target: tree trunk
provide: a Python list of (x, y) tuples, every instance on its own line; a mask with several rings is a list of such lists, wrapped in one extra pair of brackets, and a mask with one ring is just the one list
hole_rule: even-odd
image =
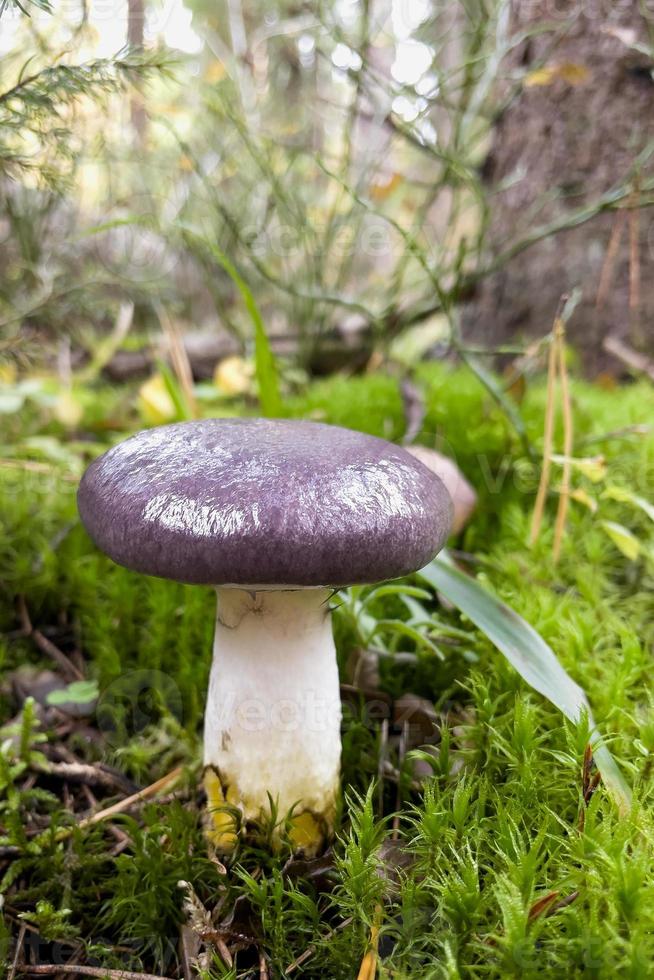
[[(128, 17), (127, 42), (130, 48), (143, 48), (144, 38), (145, 0), (128, 0)], [(138, 144), (142, 145), (145, 141), (147, 121), (143, 96), (136, 87), (131, 96), (131, 119)]]
[[(571, 219), (575, 213), (620, 185), (632, 186), (634, 194), (623, 203), (634, 204), (645, 181), (652, 179), (653, 162), (645, 161), (634, 178), (634, 162), (654, 135), (654, 86), (651, 57), (637, 49), (652, 50), (642, 3), (631, 0), (513, 0), (510, 32), (523, 38), (503, 66), (503, 78), (525, 76), (522, 84), (496, 123), (492, 147), (483, 172), (492, 193), (489, 243), (495, 257), (537, 227)], [(548, 331), (562, 294), (581, 287), (583, 297), (568, 330), (572, 341), (581, 352), (586, 369), (592, 374), (614, 363), (602, 347), (606, 336), (617, 337), (632, 347), (653, 350), (654, 341), (654, 227), (651, 210), (607, 209), (584, 223), (541, 240), (519, 254), (481, 285), (474, 303), (466, 312), (466, 335), (493, 345), (515, 335), (539, 336)]]

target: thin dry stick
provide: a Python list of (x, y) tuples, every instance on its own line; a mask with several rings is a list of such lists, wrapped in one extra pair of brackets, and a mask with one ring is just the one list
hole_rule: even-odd
[(261, 951), (259, 954), (259, 974), (260, 980), (269, 980), (269, 973), (266, 961), (264, 954)]
[[(393, 818), (391, 840), (397, 841), (399, 835), (402, 779), (398, 778), (396, 789), (396, 812)], [(409, 723), (406, 718), (403, 723), (402, 732), (400, 738), (398, 756), (399, 760), (398, 765), (398, 769), (401, 774), (407, 750), (409, 731)]]
[(169, 980), (169, 978), (147, 973), (139, 973), (131, 971), (115, 970), (99, 967), (95, 967), (72, 964), (68, 965), (60, 964), (43, 964), (41, 965), (26, 965), (20, 968), (21, 975), (49, 975), (66, 974), (99, 978), (103, 980)]
[(84, 675), (66, 655), (41, 632), (33, 627), (24, 597), (20, 595), (17, 600), (19, 616), (24, 633), (32, 639), (37, 647), (54, 661), (62, 671), (66, 680), (84, 680)]
[[(284, 971), (286, 975), (294, 971), (300, 966), (313, 956), (316, 950), (315, 946), (311, 945), (295, 960), (287, 966), (286, 970)], [(337, 931), (344, 929), (353, 922), (353, 917), (350, 916), (323, 937), (323, 942), (327, 941), (335, 935)]]
[(166, 775), (147, 787), (119, 801), (115, 804), (92, 815), (82, 820), (73, 827), (65, 827), (57, 833), (56, 838), (59, 842), (70, 836), (74, 829), (83, 829), (97, 824), (115, 815), (126, 811), (136, 804), (151, 797), (156, 795), (159, 791), (179, 777), (183, 770), (181, 766), (176, 768)]
[(174, 370), (193, 418), (198, 418), (198, 408), (193, 387), (193, 377), (191, 365), (178, 328), (164, 307), (157, 303), (156, 310), (169, 349)]
[(627, 210), (620, 209), (616, 215), (605, 258), (601, 272), (595, 306), (598, 313), (603, 307), (612, 282), (618, 250), (622, 237), (627, 216)]
[(166, 775), (145, 788), (107, 808), (80, 821), (77, 827), (81, 829), (97, 824), (110, 817), (123, 812), (137, 803), (156, 795), (161, 790), (170, 783), (176, 780), (182, 773), (183, 767), (179, 766)]
[(22, 923), (17, 941), (15, 953), (8, 975), (7, 980), (14, 980), (18, 967), (18, 962), (22, 954), (25, 935), (27, 930), (26, 924)]
[(551, 339), (548, 361), (547, 388), (543, 451), (541, 475), (531, 524), (530, 544), (533, 546), (537, 540), (542, 522), (550, 475), (555, 405), (554, 401), (556, 372), (556, 330), (561, 318), (556, 318)]
[(572, 466), (573, 438), (573, 417), (570, 396), (569, 382), (565, 354), (565, 328), (563, 322), (559, 321), (557, 327), (555, 344), (558, 352), (564, 431), (564, 446), (563, 450), (564, 458), (562, 474), (562, 483), (557, 512), (555, 526), (553, 550), (553, 559), (556, 564), (559, 559), (563, 535), (565, 527), (570, 496), (570, 479)]
[(644, 374), (654, 381), (654, 361), (630, 347), (618, 338), (609, 335), (604, 340), (602, 346), (603, 350), (619, 360), (627, 367), (634, 372)]
[(231, 969), (233, 965), (233, 958), (227, 945), (223, 939), (219, 936), (214, 936), (211, 941), (216, 947), (223, 961), (228, 968)]

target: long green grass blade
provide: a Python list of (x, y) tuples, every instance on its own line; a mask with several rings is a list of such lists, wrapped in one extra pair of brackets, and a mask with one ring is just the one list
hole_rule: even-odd
[(595, 761), (605, 784), (622, 812), (628, 811), (631, 805), (631, 791), (610, 752), (596, 731), (586, 694), (564, 669), (549, 646), (535, 630), (513, 610), (486, 590), (474, 579), (457, 569), (446, 552), (442, 552), (437, 558), (419, 572), (419, 576), (444, 595), (482, 631), (508, 660), (528, 684), (550, 701), (569, 719), (576, 723), (585, 715), (593, 729), (591, 740)]
[[(188, 228), (182, 228), (182, 234), (186, 237), (192, 239), (208, 250), (213, 258), (225, 271), (239, 291), (254, 328), (255, 350), (255, 370), (257, 381), (260, 406), (263, 414), (270, 417), (282, 416), (282, 404), (277, 366), (268, 338), (260, 311), (251, 290), (227, 255), (212, 242), (197, 234)], [(119, 219), (101, 224), (86, 230), (83, 237), (98, 234), (114, 228), (132, 224), (148, 226), (152, 223), (139, 215), (124, 219)]]
[(250, 288), (231, 261), (215, 244), (204, 239), (199, 239), (232, 280), (239, 291), (254, 327), (255, 347), (255, 369), (261, 410), (265, 416), (276, 417), (282, 415), (282, 407), (277, 366), (267, 335), (261, 314), (253, 294)]

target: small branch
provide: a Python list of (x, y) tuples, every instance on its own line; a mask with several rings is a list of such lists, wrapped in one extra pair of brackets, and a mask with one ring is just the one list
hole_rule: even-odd
[(62, 651), (38, 630), (34, 628), (31, 622), (24, 597), (18, 595), (18, 610), (22, 627), (26, 635), (30, 637), (38, 648), (58, 665), (68, 680), (84, 680), (84, 675)]
[(604, 339), (602, 346), (604, 351), (612, 355), (636, 373), (647, 375), (654, 382), (654, 361), (630, 347), (617, 337), (609, 336)]
[(563, 535), (566, 521), (570, 495), (570, 482), (574, 436), (573, 429), (573, 422), (567, 366), (565, 360), (565, 329), (563, 320), (560, 319), (555, 334), (555, 345), (558, 349), (564, 432), (564, 457), (561, 492), (559, 498), (554, 536), (553, 553), (553, 559), (556, 564), (559, 559)]
[(97, 786), (110, 791), (124, 791), (124, 783), (112, 774), (98, 767), (78, 762), (51, 762), (47, 764), (32, 767), (44, 775), (57, 777), (66, 781), (81, 784), (87, 786)]
[(595, 306), (598, 313), (604, 306), (613, 278), (618, 251), (622, 237), (628, 213), (625, 209), (617, 211), (600, 277)]
[(553, 436), (554, 414), (554, 394), (556, 363), (556, 351), (553, 337), (550, 343), (548, 363), (545, 421), (541, 474), (532, 519), (530, 538), (530, 545), (534, 545), (540, 532), (549, 482)]
[(23, 949), (24, 940), (27, 929), (26, 924), (23, 922), (20, 928), (19, 934), (16, 946), (15, 954), (6, 980), (14, 980), (19, 967), (18, 965)]
[[(315, 945), (311, 945), (297, 958), (290, 964), (289, 964), (284, 972), (288, 974), (294, 971), (314, 955), (316, 951)], [(350, 925), (353, 921), (353, 917), (348, 917), (341, 923), (337, 927), (333, 929), (323, 937), (322, 942), (327, 941), (339, 931)]]
[[(630, 323), (630, 334), (632, 342), (637, 346), (641, 346), (642, 341), (640, 325), (641, 264), (640, 255), (640, 230), (639, 209), (635, 207), (629, 214), (629, 301)], [(637, 179), (634, 184), (633, 198), (636, 203), (639, 199)]]
[(147, 973), (139, 973), (131, 971), (115, 970), (105, 968), (70, 964), (71, 965), (55, 964), (44, 964), (40, 965), (26, 965), (18, 969), (23, 976), (36, 975), (55, 976), (59, 974), (66, 974), (99, 978), (99, 980), (169, 980), (169, 978)]
[[(184, 768), (179, 766), (163, 777), (143, 789), (111, 806), (96, 813), (84, 819), (77, 824), (78, 829), (83, 829), (97, 824), (110, 817), (126, 811), (136, 804), (155, 795), (169, 784), (179, 778)], [(65, 834), (69, 832), (67, 827)]]
[(173, 367), (189, 411), (193, 418), (200, 417), (193, 387), (193, 374), (189, 358), (179, 329), (166, 309), (160, 303), (156, 303), (155, 308), (170, 355)]

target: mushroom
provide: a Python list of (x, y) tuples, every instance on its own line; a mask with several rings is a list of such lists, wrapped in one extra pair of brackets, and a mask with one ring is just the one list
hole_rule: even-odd
[(406, 447), (409, 452), (440, 478), (450, 495), (453, 505), (453, 514), (452, 533), (457, 536), (468, 523), (477, 505), (477, 494), (457, 465), (451, 458), (423, 445), (414, 445)]
[(205, 785), (209, 803), (208, 835), (219, 850), (226, 853), (235, 845), (238, 810), (241, 825), (269, 814), (271, 799), (282, 817), (292, 810), (290, 837), (296, 848), (312, 854), (332, 828), (338, 795), (341, 748), (339, 678), (330, 620), (330, 602), (334, 589), (354, 584), (373, 583), (407, 574), (425, 565), (442, 547), (451, 526), (451, 501), (441, 481), (405, 450), (383, 440), (343, 428), (305, 421), (257, 419), (211, 419), (160, 426), (135, 434), (94, 461), (83, 476), (78, 493), (79, 514), (91, 537), (114, 561), (137, 571), (186, 583), (209, 584), (217, 589), (218, 609), (204, 732)]

